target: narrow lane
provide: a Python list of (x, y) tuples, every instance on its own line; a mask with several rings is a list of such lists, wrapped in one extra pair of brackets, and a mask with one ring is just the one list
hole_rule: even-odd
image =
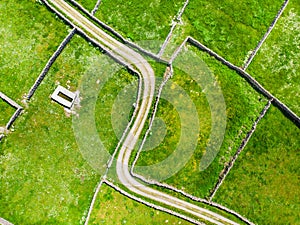
[(78, 12), (78, 11), (62, 0), (42, 0), (47, 3), (50, 2), (57, 10), (58, 12), (62, 13), (76, 25), (98, 42), (104, 49), (108, 49), (111, 51), (129, 65), (134, 66), (141, 75), (143, 82), (143, 96), (141, 105), (135, 121), (122, 146), (119, 153), (117, 163), (117, 171), (118, 177), (122, 184), (126, 186), (131, 191), (137, 194), (164, 204), (181, 210), (215, 224), (238, 224), (218, 214), (169, 195), (146, 186), (140, 183), (132, 177), (129, 171), (129, 159), (136, 144), (143, 128), (152, 104), (155, 88), (155, 78), (154, 73), (149, 63), (139, 54), (107, 34)]

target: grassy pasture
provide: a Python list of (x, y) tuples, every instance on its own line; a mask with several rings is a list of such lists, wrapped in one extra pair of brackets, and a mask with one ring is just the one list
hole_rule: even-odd
[(103, 185), (101, 188), (94, 207), (90, 220), (90, 224), (100, 225), (101, 224), (113, 225), (118, 224), (129, 224), (142, 225), (147, 224), (151, 225), (166, 224), (173, 224), (171, 225), (181, 224), (186, 225), (190, 223), (176, 217), (172, 216), (168, 214), (148, 207), (142, 204), (136, 202), (122, 195), (113, 189), (106, 185)]
[[(100, 65), (104, 65), (104, 56), (80, 37), (75, 35), (60, 57), (56, 61), (34, 96), (25, 112), (17, 121), (15, 125), (15, 132), (11, 133), (0, 145), (1, 178), (0, 211), (1, 216), (17, 224), (69, 224), (80, 223), (89, 205), (93, 192), (94, 187), (99, 179), (99, 175), (84, 158), (75, 138), (74, 122), (69, 114), (65, 112), (61, 106), (51, 101), (50, 96), (58, 84), (68, 88), (72, 91), (79, 89), (83, 92), (81, 106), (85, 109), (84, 87), (81, 87), (82, 79), (88, 75), (100, 76), (99, 70), (95, 70), (96, 64), (101, 69)], [(110, 60), (108, 64), (113, 67), (114, 63)], [(117, 88), (111, 88), (111, 93), (115, 92)], [(125, 70), (121, 70), (125, 77), (127, 76)], [(104, 135), (103, 139), (112, 137)]]
[[(206, 197), (217, 180), (218, 176), (225, 164), (235, 152), (248, 131), (266, 103), (266, 101), (263, 97), (253, 90), (251, 86), (242, 79), (238, 74), (224, 66), (206, 54), (193, 47), (187, 48), (201, 58), (212, 75), (220, 87), (226, 105), (225, 114), (226, 130), (225, 128), (224, 139), (221, 145), (219, 153), (210, 166), (204, 171), (199, 170), (200, 161), (210, 140), (210, 136), (212, 127), (212, 115), (211, 106), (207, 99), (207, 95), (209, 88), (209, 84), (202, 86), (188, 73), (192, 67), (189, 63), (193, 59), (185, 58), (187, 53), (181, 53), (175, 64), (177, 68), (173, 77), (170, 81), (172, 84), (167, 85), (164, 92), (173, 91), (172, 86), (177, 85), (182, 88), (192, 101), (197, 111), (200, 127), (200, 131), (197, 136), (197, 146), (191, 157), (183, 168), (174, 175), (165, 181), (166, 182), (199, 197)], [(143, 151), (138, 162), (137, 166), (142, 166), (141, 169), (137, 168), (138, 173), (144, 171), (143, 166), (149, 166), (162, 161), (172, 155), (178, 144), (182, 134), (181, 120), (182, 120), (172, 104), (166, 100), (162, 100), (159, 106), (156, 120), (157, 126), (155, 126), (146, 144), (147, 151)], [(185, 125), (192, 127), (194, 119), (189, 118), (185, 120)], [(186, 101), (179, 94), (174, 101)], [(169, 167), (159, 171), (163, 174), (173, 166)], [(180, 158), (184, 158), (188, 154), (183, 151)], [(200, 71), (198, 78), (204, 75)], [(153, 175), (157, 176), (159, 172), (153, 172)], [(144, 173), (143, 175), (147, 176), (150, 174)]]
[[(129, 1), (115, 0), (117, 1), (103, 0), (99, 9), (96, 15), (99, 19), (111, 26), (119, 32), (126, 38), (140, 44), (141, 46), (154, 52), (158, 52), (160, 47), (168, 34), (171, 26), (172, 20), (177, 14), (179, 10), (183, 5), (184, 1), (165, 0), (161, 1), (141, 1), (137, 0)], [(156, 41), (152, 43), (140, 41), (148, 41), (152, 40)]]
[(7, 103), (2, 99), (0, 99), (0, 107), (1, 111), (0, 116), (0, 127), (5, 127), (5, 126), (9, 120), (16, 110)]
[(291, 1), (269, 37), (265, 42), (250, 66), (249, 71), (261, 84), (290, 108), (299, 116), (300, 114), (300, 106), (299, 104), (300, 96), (299, 92), (300, 88), (299, 78), (300, 79), (299, 71), (300, 67), (299, 59), (300, 55), (300, 33), (299, 29), (300, 19), (300, 5), (295, 1)]
[(238, 2), (238, 5), (235, 1), (229, 0), (222, 1), (216, 0), (193, 0), (195, 1), (190, 1), (183, 15), (182, 20), (183, 23), (176, 28), (171, 43), (168, 47), (165, 56), (168, 57), (175, 48), (177, 46), (189, 35), (196, 39), (231, 62), (241, 67), (249, 52), (254, 49), (267, 30), (284, 1), (280, 0), (273, 1), (271, 0), (262, 0), (264, 1), (254, 0), (249, 1), (243, 0)]
[(256, 131), (248, 144), (242, 153), (228, 176), (217, 193), (214, 200), (244, 215), (256, 224), (299, 224), (299, 211), (300, 207), (299, 194), (299, 156), (300, 142), (299, 140), (300, 130), (294, 125), (276, 108), (272, 107), (265, 117), (260, 123)]
[(19, 103), (23, 95), (27, 93), (42, 70), (49, 58), (55, 51), (58, 46), (68, 33), (68, 27), (53, 14), (44, 6), (33, 0), (23, 1), (11, 0), (13, 1), (0, 1), (0, 8), (1, 13), (0, 20), (0, 44), (1, 48), (0, 55), (0, 88), (2, 92)]

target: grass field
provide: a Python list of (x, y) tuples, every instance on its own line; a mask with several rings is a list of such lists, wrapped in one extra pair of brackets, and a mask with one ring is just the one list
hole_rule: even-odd
[(300, 87), (299, 79), (300, 79), (299, 71), (300, 67), (299, 59), (300, 55), (300, 33), (299, 29), (300, 19), (300, 7), (298, 2), (294, 1), (290, 1), (289, 5), (287, 6), (286, 10), (278, 22), (276, 26), (267, 40), (264, 44), (252, 63), (249, 68), (249, 72), (266, 88), (295, 112), (299, 117), (300, 113), (300, 107), (299, 103), (300, 97), (299, 93)]
[[(222, 65), (213, 58), (193, 47), (188, 48), (202, 58), (215, 77), (221, 88), (224, 98), (226, 106), (226, 127), (224, 139), (217, 157), (207, 169), (201, 172), (199, 170), (200, 161), (209, 142), (212, 126), (211, 109), (207, 97), (209, 86), (205, 86), (201, 87), (197, 84), (196, 80), (186, 73), (191, 67), (188, 58), (184, 58), (184, 53), (181, 53), (175, 63), (177, 67), (174, 76), (170, 81), (183, 88), (196, 107), (200, 126), (200, 131), (197, 137), (197, 147), (191, 158), (181, 171), (166, 181), (168, 183), (186, 191), (191, 194), (201, 197), (207, 196), (210, 190), (214, 185), (217, 180), (218, 176), (224, 165), (236, 151), (242, 140), (250, 129), (254, 120), (255, 120), (266, 103), (266, 100), (252, 89), (239, 75)], [(163, 99), (159, 106), (156, 120), (158, 124), (164, 121), (166, 127), (165, 130), (154, 128), (146, 146), (147, 148), (158, 140), (162, 142), (152, 150), (143, 151), (138, 162), (138, 166), (148, 166), (160, 162), (172, 154), (178, 145), (182, 130), (180, 118), (178, 113), (172, 105)], [(194, 119), (187, 119), (186, 124), (192, 126)], [(172, 90), (172, 84), (166, 86), (165, 92)], [(178, 94), (176, 100), (179, 102), (184, 100)], [(186, 156), (187, 152), (183, 152), (181, 157)], [(172, 166), (169, 167), (164, 171), (172, 169)], [(137, 172), (144, 170), (137, 168)], [(158, 175), (157, 171), (152, 174)], [(185, 68), (185, 70), (180, 70), (179, 68)], [(164, 132), (167, 133), (163, 138)]]
[(96, 201), (95, 206), (90, 219), (90, 224), (105, 224), (110, 225), (121, 224), (148, 225), (173, 224), (171, 225), (179, 224), (186, 225), (191, 224), (183, 220), (160, 211), (155, 210), (144, 205), (136, 202), (122, 195), (113, 189), (106, 185), (103, 185), (100, 191)]
[(265, 0), (261, 1), (255, 0), (248, 1), (244, 0), (238, 2), (238, 5), (235, 1), (229, 0), (222, 1), (216, 0), (207, 0), (203, 1), (193, 0), (195, 1), (190, 1), (183, 15), (183, 25), (179, 26), (175, 29), (173, 41), (172, 40), (166, 55), (170, 54), (170, 51), (180, 44), (184, 40), (187, 35), (189, 35), (196, 39), (222, 56), (236, 65), (241, 66), (249, 51), (254, 49), (259, 41), (267, 30), (284, 1), (280, 0), (273, 1), (271, 0)]
[(99, 19), (116, 29), (119, 32), (126, 38), (135, 42), (152, 40), (157, 41), (153, 43), (145, 42), (146, 43), (141, 42), (140, 45), (145, 48), (151, 50), (156, 53), (159, 49), (164, 40), (169, 32), (172, 20), (177, 14), (179, 10), (183, 5), (184, 1), (165, 0), (161, 1), (141, 1), (137, 0), (129, 1), (115, 0), (117, 1), (103, 0), (99, 9), (96, 15)]
[[(88, 207), (93, 193), (93, 189), (99, 178), (98, 168), (104, 168), (101, 163), (106, 163), (107, 155), (97, 158), (96, 167), (86, 153), (79, 140), (75, 138), (94, 124), (97, 129), (95, 135), (104, 142), (105, 151), (112, 152), (117, 142), (116, 135), (114, 135), (110, 121), (111, 110), (118, 93), (129, 83), (137, 81), (134, 77), (96, 49), (78, 36), (74, 36), (52, 67), (42, 84), (37, 91), (25, 112), (18, 120), (15, 126), (15, 132), (11, 133), (0, 145), (1, 178), (3, 182), (1, 186), (0, 203), (0, 215), (16, 224), (70, 224), (79, 223)], [(94, 115), (92, 124), (87, 124), (78, 130), (80, 123), (76, 121), (77, 116), (73, 117), (64, 111), (62, 107), (50, 100), (50, 96), (58, 84), (68, 88), (72, 91), (80, 90), (81, 108), (77, 109), (78, 117), (84, 117), (90, 114)], [(129, 106), (133, 103), (127, 99), (120, 99)], [(121, 120), (127, 119), (128, 115), (123, 114), (117, 118)], [(87, 143), (90, 150), (92, 141)], [(132, 101), (135, 99), (135, 95), (131, 95)], [(95, 108), (88, 108), (95, 103)], [(100, 122), (107, 119), (108, 123)], [(135, 91), (131, 86), (130, 91)], [(97, 153), (102, 152), (97, 148)]]
[(96, 102), (95, 115), (96, 125), (98, 129), (99, 136), (104, 138), (103, 143), (106, 149), (108, 149), (111, 154), (114, 151), (122, 134), (130, 120), (133, 110), (133, 105), (136, 101), (136, 97), (137, 89), (138, 85), (137, 78), (127, 72), (126, 70), (122, 69), (116, 73), (113, 77), (106, 82), (103, 88), (99, 93), (97, 103)]
[[(74, 134), (74, 121), (70, 115), (66, 114), (61, 106), (51, 101), (49, 97), (58, 83), (74, 92), (78, 87), (82, 94), (81, 107), (86, 110), (85, 104), (90, 101), (84, 87), (84, 79), (95, 77), (104, 83), (100, 71), (104, 64), (103, 55), (81, 38), (75, 36), (54, 64), (49, 73), (36, 93), (25, 112), (19, 119), (15, 125), (16, 132), (9, 135), (1, 145), (1, 179), (3, 183), (1, 187), (1, 205), (7, 207), (1, 207), (0, 215), (13, 222), (21, 224), (27, 223), (50, 224), (59, 223), (70, 224), (79, 223), (89, 204), (93, 189), (99, 177), (82, 156), (82, 152), (78, 148)], [(123, 87), (127, 77), (130, 81), (133, 76), (128, 74), (125, 70), (120, 70), (117, 76), (121, 77), (119, 83), (114, 82), (118, 79), (114, 77), (106, 84), (112, 89), (106, 88), (106, 95), (110, 96), (113, 92), (118, 92), (118, 84)], [(112, 67), (116, 65), (110, 60), (107, 65)], [(100, 97), (107, 107), (111, 102), (106, 101)], [(101, 136), (101, 130), (106, 128), (102, 125), (99, 130)], [(103, 139), (108, 138), (112, 137), (104, 135)], [(84, 115), (78, 110), (79, 115)], [(97, 109), (91, 113), (97, 113)], [(99, 108), (99, 113), (103, 113)]]
[[(137, 78), (105, 56), (79, 36), (75, 35), (54, 65), (21, 116), (16, 122), (12, 131), (0, 144), (0, 216), (16, 224), (82, 224), (91, 200), (94, 188), (106, 166), (107, 159), (114, 149), (133, 111), (137, 88)], [(168, 100), (161, 100), (153, 129), (138, 162), (138, 166), (148, 166), (159, 162), (171, 155), (182, 135), (180, 131), (199, 120), (200, 130), (196, 137), (197, 149), (181, 170), (165, 181), (198, 197), (207, 197), (224, 165), (236, 151), (243, 138), (266, 103), (265, 99), (257, 93), (237, 74), (190, 45), (187, 49), (198, 55), (213, 73), (222, 90), (226, 106), (226, 130), (219, 154), (207, 170), (199, 171), (200, 161), (211, 139), (212, 119), (211, 106), (206, 98), (209, 86), (198, 86), (196, 77), (190, 77), (188, 58), (182, 53), (175, 62), (175, 73), (165, 90), (174, 94), (174, 85), (179, 85), (192, 101), (198, 114), (196, 120), (188, 114), (180, 114)], [(259, 224), (296, 224), (299, 220), (298, 180), (299, 168), (299, 130), (275, 108), (271, 108), (216, 196), (216, 201), (233, 209)], [(0, 91), (19, 103), (30, 88), (52, 54), (70, 29), (44, 6), (33, 0), (24, 2), (13, 0), (0, 3), (1, 14), (0, 19)], [(177, 27), (171, 44), (178, 44), (189, 34), (237, 65), (241, 65), (248, 52), (255, 47), (278, 11), (283, 1), (243, 1), (238, 4), (229, 0), (222, 3), (215, 1), (191, 1), (183, 18), (183, 25)], [(299, 54), (299, 5), (293, 1), (249, 69), (258, 81), (299, 114), (298, 58)], [(169, 31), (171, 22), (185, 1), (156, 1), (148, 2), (103, 0), (96, 16), (134, 42), (145, 40), (158, 40), (158, 42), (145, 42), (140, 45), (156, 53)], [(184, 221), (135, 202), (104, 185), (98, 197), (90, 224), (150, 224), (189, 224)], [(80, 107), (75, 110), (77, 114), (73, 116), (63, 110), (61, 106), (51, 101), (50, 96), (58, 84), (68, 88), (72, 91), (80, 90)], [(0, 126), (4, 126), (15, 110), (0, 99)], [(190, 107), (180, 93), (173, 100), (177, 101), (179, 108)], [(165, 66), (151, 62), (158, 77), (162, 76)], [(89, 11), (96, 5), (96, 0), (79, 1)], [(183, 117), (188, 123), (181, 124)], [(174, 48), (169, 46), (167, 54)]]
[(90, 12), (93, 10), (97, 2), (97, 0), (79, 0), (75, 1), (77, 2)]
[(22, 1), (13, 0), (8, 2), (0, 1), (0, 8), (1, 13), (0, 20), (0, 44), (1, 48), (0, 55), (0, 88), (3, 93), (19, 103), (22, 97), (29, 89), (42, 70), (51, 55), (53, 54), (57, 47), (67, 34), (68, 29), (64, 23), (57, 19), (54, 14), (49, 12), (45, 6), (41, 5), (36, 0)]
[(63, 53), (58, 59), (40, 87), (23, 115), (15, 123), (15, 132), (11, 133), (0, 145), (1, 151), (0, 161), (1, 167), (0, 215), (16, 224), (70, 224), (79, 223), (88, 205), (99, 175), (95, 173), (83, 158), (77, 146), (72, 127), (72, 118), (66, 115), (62, 107), (56, 103), (52, 102), (49, 97), (58, 83), (66, 87), (69, 85), (71, 90), (75, 90), (83, 72), (90, 62), (91, 56), (99, 55), (94, 48), (90, 46), (82, 39), (75, 36)]
[(299, 158), (300, 142), (299, 140), (300, 130), (286, 118), (282, 114), (278, 109), (273, 106), (260, 123), (256, 131), (247, 146), (242, 153), (228, 176), (217, 193), (214, 200), (215, 201), (225, 205), (249, 218), (256, 224), (299, 224), (299, 212), (300, 208), (299, 193)]
[(5, 127), (5, 126), (9, 120), (16, 110), (14, 109), (16, 108), (14, 108), (4, 101), (5, 100), (0, 99), (0, 107), (1, 111), (0, 116), (0, 127)]

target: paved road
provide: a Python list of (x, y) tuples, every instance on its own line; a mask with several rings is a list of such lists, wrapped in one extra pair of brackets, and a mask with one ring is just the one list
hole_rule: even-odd
[(13, 224), (6, 220), (0, 217), (0, 224), (3, 225), (13, 225)]
[(238, 224), (218, 214), (179, 199), (148, 187), (140, 183), (132, 177), (129, 171), (129, 159), (133, 149), (136, 144), (146, 121), (152, 102), (155, 89), (155, 78), (153, 70), (149, 64), (141, 55), (114, 39), (96, 26), (72, 7), (62, 0), (48, 0), (58, 11), (63, 12), (72, 23), (79, 27), (102, 46), (106, 49), (110, 50), (122, 61), (133, 66), (141, 75), (143, 80), (143, 91), (142, 102), (138, 113), (136, 119), (123, 144), (118, 155), (117, 172), (120, 181), (131, 191), (137, 194), (164, 204), (176, 208), (213, 223), (218, 224)]

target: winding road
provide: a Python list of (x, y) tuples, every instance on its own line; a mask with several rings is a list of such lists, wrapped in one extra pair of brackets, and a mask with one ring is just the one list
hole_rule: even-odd
[(169, 195), (146, 186), (143, 184), (138, 182), (129, 172), (129, 159), (140, 135), (148, 115), (153, 99), (155, 88), (155, 76), (153, 70), (148, 62), (139, 54), (130, 48), (121, 43), (106, 33), (81, 14), (69, 4), (62, 0), (42, 0), (45, 4), (53, 8), (56, 13), (64, 15), (72, 24), (98, 43), (104, 49), (108, 51), (116, 58), (129, 67), (132, 68), (140, 73), (142, 78), (142, 101), (139, 107), (139, 111), (133, 124), (125, 139), (123, 144), (119, 151), (117, 163), (117, 172), (120, 182), (128, 188), (132, 192), (136, 194), (182, 211), (215, 224), (237, 224), (237, 223), (211, 211)]

